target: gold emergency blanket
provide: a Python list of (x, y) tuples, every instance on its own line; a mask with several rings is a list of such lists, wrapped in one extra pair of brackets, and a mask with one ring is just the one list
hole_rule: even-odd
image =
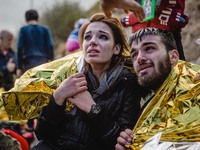
[(178, 142), (189, 142), (200, 141), (200, 66), (183, 61), (179, 61), (163, 84), (161, 88), (157, 91), (143, 112), (136, 125), (133, 131), (134, 135), (133, 144), (127, 147), (133, 150), (137, 150), (141, 148), (145, 141), (157, 133), (162, 132), (161, 141)]
[[(81, 51), (74, 53), (66, 56), (62, 58), (39, 66), (29, 70), (23, 74), (20, 78), (15, 81), (15, 86), (11, 90), (7, 92), (3, 92), (1, 97), (3, 100), (5, 109), (8, 115), (10, 120), (26, 120), (32, 118), (36, 118), (43, 107), (47, 105), (54, 90), (59, 86), (61, 82), (69, 76), (77, 72), (78, 70), (77, 65), (77, 61), (80, 57), (82, 53)], [(73, 106), (69, 101), (65, 104), (67, 105), (66, 110), (70, 110)]]
[[(8, 119), (9, 121), (8, 116), (3, 105), (3, 101), (4, 100), (0, 99), (0, 121), (8, 121)], [(2, 94), (5, 90), (3, 89), (5, 88), (0, 88), (0, 98)]]

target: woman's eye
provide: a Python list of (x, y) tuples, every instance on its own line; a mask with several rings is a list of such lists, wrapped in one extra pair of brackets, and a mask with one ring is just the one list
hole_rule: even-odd
[(86, 35), (84, 38), (84, 40), (88, 41), (91, 40), (91, 36), (90, 35)]
[(109, 38), (105, 35), (100, 35), (100, 39), (107, 40)]

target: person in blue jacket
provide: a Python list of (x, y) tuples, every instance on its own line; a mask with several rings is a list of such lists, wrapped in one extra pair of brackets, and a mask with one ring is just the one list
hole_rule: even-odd
[[(28, 24), (20, 28), (18, 43), (17, 44), (17, 55), (17, 77), (20, 77), (23, 73), (29, 69), (48, 62), (53, 60), (54, 58), (54, 47), (52, 38), (51, 33), (48, 27), (39, 24), (38, 20), (39, 16), (36, 10), (31, 9), (31, 10), (26, 11), (25, 16), (25, 18), (27, 23)], [(27, 128), (26, 126), (27, 131), (32, 132), (34, 129), (34, 119), (30, 119), (27, 123)], [(33, 133), (30, 139), (29, 137), (29, 144), (33, 139)]]
[(18, 43), (17, 44), (17, 77), (19, 77), (27, 70), (38, 65), (45, 63), (54, 59), (54, 47), (52, 38), (51, 33), (48, 27), (39, 24), (38, 20), (39, 16), (36, 10), (30, 10), (26, 11), (25, 16), (25, 18), (27, 23), (28, 24), (20, 28)]

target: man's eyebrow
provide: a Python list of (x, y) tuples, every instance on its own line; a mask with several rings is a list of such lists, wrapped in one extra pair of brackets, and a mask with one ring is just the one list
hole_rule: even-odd
[(155, 44), (155, 42), (146, 42), (141, 45), (143, 46), (150, 45), (151, 44)]
[[(143, 47), (147, 45), (154, 44), (156, 43), (154, 42), (146, 42), (142, 44), (141, 47)], [(131, 48), (131, 52), (132, 54), (135, 50), (136, 52), (136, 48)]]

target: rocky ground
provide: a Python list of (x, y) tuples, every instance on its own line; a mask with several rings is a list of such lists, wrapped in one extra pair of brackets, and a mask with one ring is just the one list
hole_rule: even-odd
[(183, 27), (182, 34), (182, 41), (186, 58), (189, 61), (196, 62), (194, 63), (200, 64), (200, 45), (196, 43), (196, 41), (199, 37), (200, 40), (200, 1), (188, 0), (186, 0), (186, 6), (185, 13), (189, 18), (190, 19), (188, 24), (184, 29)]

